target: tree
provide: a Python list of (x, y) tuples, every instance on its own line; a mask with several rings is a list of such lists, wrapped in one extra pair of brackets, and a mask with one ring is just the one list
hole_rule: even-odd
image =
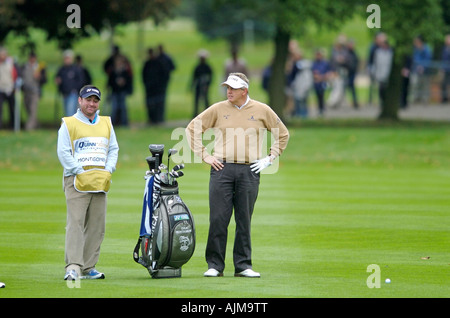
[(255, 40), (265, 40), (273, 35), (273, 24), (260, 19), (258, 11), (254, 10), (250, 7), (243, 6), (241, 2), (235, 1), (211, 0), (190, 0), (194, 8), (193, 15), (197, 25), (197, 29), (209, 39), (222, 38), (226, 39), (232, 47), (237, 46), (244, 41), (246, 22), (252, 21), (254, 29)]
[(269, 86), (269, 103), (281, 118), (283, 118), (283, 112), (286, 101), (286, 97), (284, 93), (285, 83), (285, 67), (288, 55), (288, 46), (292, 37), (296, 36), (300, 36), (306, 32), (304, 25), (311, 22), (317, 25), (322, 29), (339, 28), (345, 21), (353, 16), (356, 2), (351, 0), (343, 2), (328, 0), (317, 1), (297, 0), (270, 0), (260, 1), (254, 0), (246, 3), (253, 7), (258, 7), (262, 11), (266, 11), (261, 16), (265, 14), (275, 25), (276, 32), (273, 39), (275, 48), (275, 54), (272, 67), (272, 74)]
[[(180, 0), (136, 0), (132, 1), (122, 0), (97, 0), (93, 1), (87, 0), (76, 1), (70, 0), (3, 0), (0, 9), (0, 42), (4, 39), (11, 30), (28, 38), (28, 30), (32, 27), (41, 29), (46, 31), (49, 40), (53, 39), (57, 40), (60, 48), (68, 48), (72, 46), (73, 42), (83, 37), (89, 36), (93, 32), (98, 32), (107, 26), (112, 27), (118, 24), (142, 20), (146, 18), (152, 18), (156, 24), (172, 16), (172, 11), (178, 4)], [(81, 15), (81, 28), (70, 28), (67, 24), (67, 19), (70, 14), (66, 11), (70, 4), (76, 4), (80, 7)], [(30, 43), (31, 48), (34, 43)]]
[[(434, 45), (443, 41), (444, 23), (444, 15), (442, 11), (442, 0), (407, 0), (397, 1), (381, 0), (376, 2), (380, 6), (381, 12), (381, 28), (375, 30), (384, 32), (388, 35), (390, 43), (394, 51), (394, 58), (390, 75), (388, 88), (386, 94), (386, 102), (379, 115), (379, 119), (398, 120), (398, 113), (400, 101), (401, 83), (401, 68), (403, 67), (405, 59), (412, 54), (412, 42), (414, 37), (418, 35), (424, 35), (428, 43)], [(370, 0), (363, 4), (368, 5), (372, 2)]]
[[(323, 28), (338, 27), (340, 24), (353, 15), (353, 10), (356, 0), (350, 0), (343, 2), (331, 0), (312, 1), (304, 0), (248, 0), (244, 2), (237, 0), (211, 0), (213, 4), (218, 8), (233, 8), (233, 10), (224, 16), (225, 21), (239, 17), (241, 20), (250, 18), (256, 16), (257, 20), (272, 25), (275, 31), (271, 35), (274, 45), (274, 54), (271, 79), (269, 85), (269, 103), (276, 113), (282, 118), (286, 99), (284, 92), (285, 90), (285, 67), (288, 55), (288, 47), (291, 37), (301, 35), (305, 32), (305, 26), (308, 22), (312, 22)], [(203, 13), (206, 17), (210, 18), (209, 13)], [(200, 31), (204, 30), (200, 23)], [(219, 11), (223, 14), (223, 10)]]

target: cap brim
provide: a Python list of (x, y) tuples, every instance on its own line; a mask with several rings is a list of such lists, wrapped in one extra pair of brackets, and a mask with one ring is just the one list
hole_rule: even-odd
[(88, 93), (86, 94), (85, 94), (80, 97), (85, 98), (92, 96), (96, 96), (100, 101), (101, 99), (101, 97), (95, 93)]
[(221, 86), (229, 86), (233, 88), (234, 89), (246, 88), (245, 87), (245, 86), (240, 85), (234, 82), (232, 82), (226, 81), (221, 84)]
[(232, 88), (235, 89), (237, 89), (248, 88), (248, 84), (243, 80), (237, 76), (233, 75), (229, 75), (231, 76), (228, 76), (227, 80), (221, 84), (222, 86), (227, 85)]

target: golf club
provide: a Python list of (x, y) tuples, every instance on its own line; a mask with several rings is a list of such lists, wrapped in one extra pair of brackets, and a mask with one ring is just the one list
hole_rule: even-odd
[(184, 175), (185, 174), (181, 171), (176, 171), (172, 170), (170, 173), (170, 176), (174, 179), (176, 179)]
[(149, 147), (149, 149), (153, 157), (155, 157), (155, 169), (159, 169), (160, 164), (164, 153), (164, 145), (162, 144), (150, 144)]
[(156, 166), (155, 167), (156, 159), (157, 158), (150, 156), (149, 155), (146, 159), (147, 163), (148, 163), (149, 169), (151, 172), (155, 170)]
[(169, 171), (170, 163), (170, 158), (172, 154), (176, 154), (178, 151), (175, 149), (171, 148), (170, 150), (169, 148), (168, 155), (168, 164), (167, 166)]
[(184, 168), (184, 164), (178, 164), (177, 166), (176, 164), (172, 170), (173, 171), (177, 171)]
[[(169, 148), (168, 155), (168, 160), (167, 171), (168, 175), (170, 175), (169, 173), (170, 167), (169, 169), (170, 165), (170, 156), (171, 158), (172, 154), (175, 154), (179, 151), (176, 149), (171, 148), (170, 150)], [(173, 181), (174, 180), (169, 178), (169, 182), (172, 186)]]

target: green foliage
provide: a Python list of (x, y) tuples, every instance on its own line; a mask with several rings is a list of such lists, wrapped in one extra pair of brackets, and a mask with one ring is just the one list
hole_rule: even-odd
[(194, 18), (196, 22), (198, 31), (210, 39), (225, 39), (230, 43), (235, 46), (242, 43), (245, 37), (245, 33), (251, 29), (255, 41), (264, 40), (273, 37), (273, 26), (270, 22), (260, 18), (260, 12), (244, 5), (240, 2), (230, 1), (200, 0), (194, 1)]
[[(379, 1), (376, 3), (380, 6), (381, 14), (381, 29), (376, 31), (382, 31), (388, 34), (390, 43), (395, 47), (397, 62), (404, 63), (404, 57), (411, 52), (412, 46), (412, 39), (416, 36), (420, 35), (424, 36), (426, 42), (432, 45), (443, 42), (445, 27), (443, 16), (443, 8), (440, 0), (427, 0), (423, 1), (411, 0), (403, 1)], [(368, 5), (372, 1), (367, 1)]]
[[(94, 1), (84, 0), (75, 2), (80, 8), (82, 28), (69, 28), (66, 23), (71, 12), (67, 12), (68, 6), (74, 2), (70, 0), (6, 0), (0, 12), (2, 16), (0, 23), (0, 41), (4, 39), (10, 31), (28, 36), (30, 28), (38, 28), (45, 31), (48, 39), (57, 39), (60, 48), (71, 48), (75, 42), (96, 32), (111, 28), (117, 25), (151, 18), (158, 24), (172, 16), (172, 11), (178, 4), (179, 0), (168, 0), (164, 1), (152, 0), (139, 0), (135, 1), (117, 0), (98, 0)], [(35, 44), (30, 38), (27, 46), (33, 48)]]

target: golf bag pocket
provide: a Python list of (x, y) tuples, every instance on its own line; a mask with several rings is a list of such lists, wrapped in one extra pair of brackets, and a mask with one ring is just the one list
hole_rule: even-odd
[(156, 253), (160, 252), (158, 262), (159, 266), (169, 266), (175, 268), (179, 268), (189, 260), (193, 254), (195, 246), (195, 230), (192, 216), (188, 208), (177, 194), (167, 195), (162, 194), (161, 199), (160, 214), (161, 218), (154, 234), (156, 235)]
[(78, 174), (74, 178), (74, 186), (76, 191), (81, 192), (90, 192), (95, 193), (102, 192), (106, 193), (109, 191), (111, 182), (111, 173), (104, 169), (93, 168), (95, 169), (90, 169)]

